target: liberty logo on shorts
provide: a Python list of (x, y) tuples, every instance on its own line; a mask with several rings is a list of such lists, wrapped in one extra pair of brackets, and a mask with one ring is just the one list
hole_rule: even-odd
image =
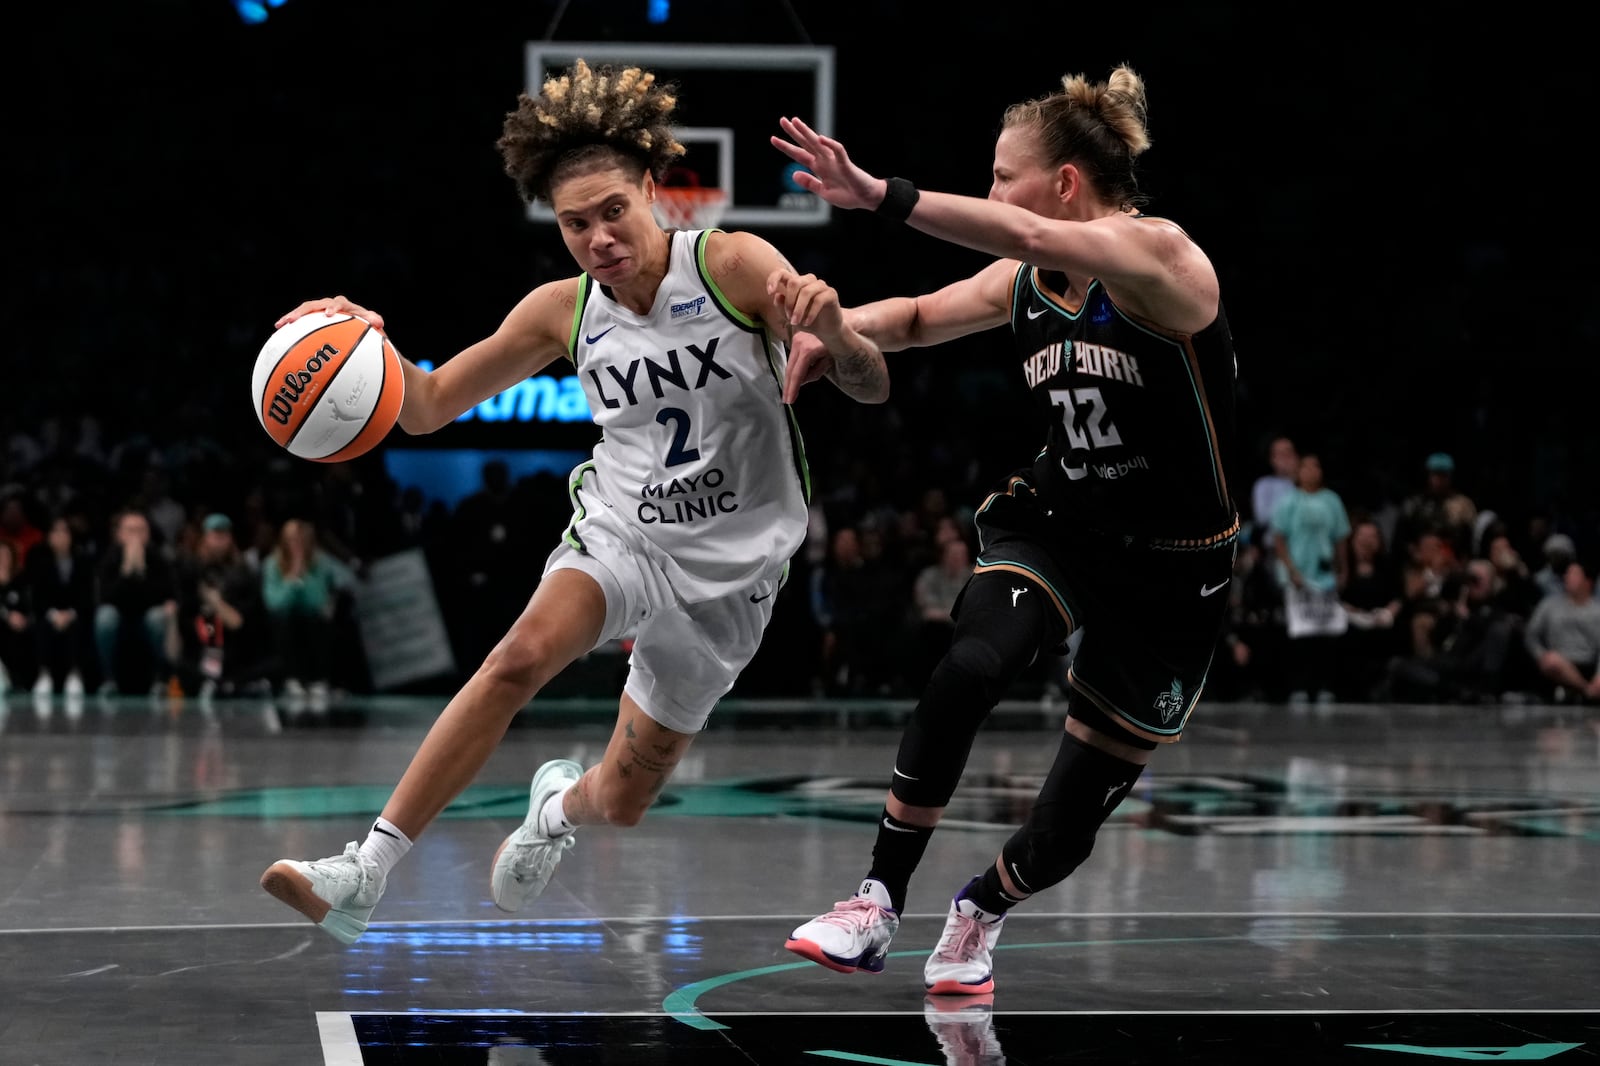
[(1183, 710), (1184, 701), (1182, 684), (1180, 680), (1174, 679), (1168, 692), (1162, 694), (1156, 698), (1153, 705), (1154, 709), (1161, 712), (1161, 720), (1164, 725), (1170, 722), (1172, 718)]
[(707, 296), (703, 294), (691, 300), (670, 304), (670, 318), (676, 320), (680, 318), (699, 315), (702, 311), (707, 301)]

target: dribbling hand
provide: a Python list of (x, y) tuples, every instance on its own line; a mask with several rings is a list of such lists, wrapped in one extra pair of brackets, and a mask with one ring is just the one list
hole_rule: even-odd
[(824, 377), (833, 369), (834, 361), (826, 346), (818, 337), (808, 332), (795, 333), (790, 343), (782, 397), (785, 404), (794, 404), (801, 388)]
[(844, 147), (839, 141), (820, 135), (799, 118), (779, 118), (779, 125), (791, 140), (773, 136), (769, 139), (774, 147), (807, 169), (794, 175), (795, 182), (834, 206), (846, 209), (875, 209), (883, 200), (887, 191), (886, 180), (871, 175), (852, 163)]
[(350, 301), (342, 295), (337, 297), (306, 301), (275, 321), (274, 329), (278, 329), (308, 314), (320, 311), (328, 315), (343, 313), (353, 315), (365, 320), (375, 329), (382, 333), (384, 324), (382, 316)]

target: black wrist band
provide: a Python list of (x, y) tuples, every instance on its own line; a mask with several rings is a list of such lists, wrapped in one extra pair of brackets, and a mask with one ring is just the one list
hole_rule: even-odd
[(921, 195), (912, 182), (907, 179), (891, 176), (886, 183), (887, 187), (885, 197), (874, 211), (896, 221), (904, 222), (908, 220), (914, 206)]

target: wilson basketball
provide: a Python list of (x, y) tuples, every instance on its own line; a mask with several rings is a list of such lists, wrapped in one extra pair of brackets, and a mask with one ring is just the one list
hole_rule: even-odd
[(378, 444), (396, 424), (404, 396), (404, 381), (399, 356), (387, 338), (363, 319), (352, 315), (312, 312), (280, 328), (269, 338), (256, 359), (252, 384), (252, 397), (259, 422), (275, 442), (299, 458), (321, 462), (340, 462), (360, 456)]

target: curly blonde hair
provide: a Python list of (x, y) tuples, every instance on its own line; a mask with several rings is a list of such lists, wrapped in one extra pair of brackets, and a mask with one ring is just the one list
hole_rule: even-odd
[(508, 173), (525, 202), (550, 201), (553, 186), (566, 176), (620, 164), (641, 177), (647, 169), (658, 181), (686, 148), (674, 138), (669, 120), (677, 102), (676, 87), (658, 82), (655, 74), (634, 66), (622, 69), (606, 66), (593, 69), (579, 58), (568, 73), (547, 78), (537, 98), (520, 93), (516, 110), (508, 113), (498, 145)]
[(1061, 91), (1010, 106), (1003, 116), (1002, 129), (1025, 128), (1034, 130), (1047, 165), (1054, 167), (1070, 162), (1077, 165), (1103, 194), (1125, 208), (1143, 204), (1134, 171), (1134, 159), (1151, 146), (1147, 125), (1148, 107), (1143, 80), (1125, 63), (1114, 68), (1107, 82), (1091, 83), (1081, 73), (1063, 76)]

